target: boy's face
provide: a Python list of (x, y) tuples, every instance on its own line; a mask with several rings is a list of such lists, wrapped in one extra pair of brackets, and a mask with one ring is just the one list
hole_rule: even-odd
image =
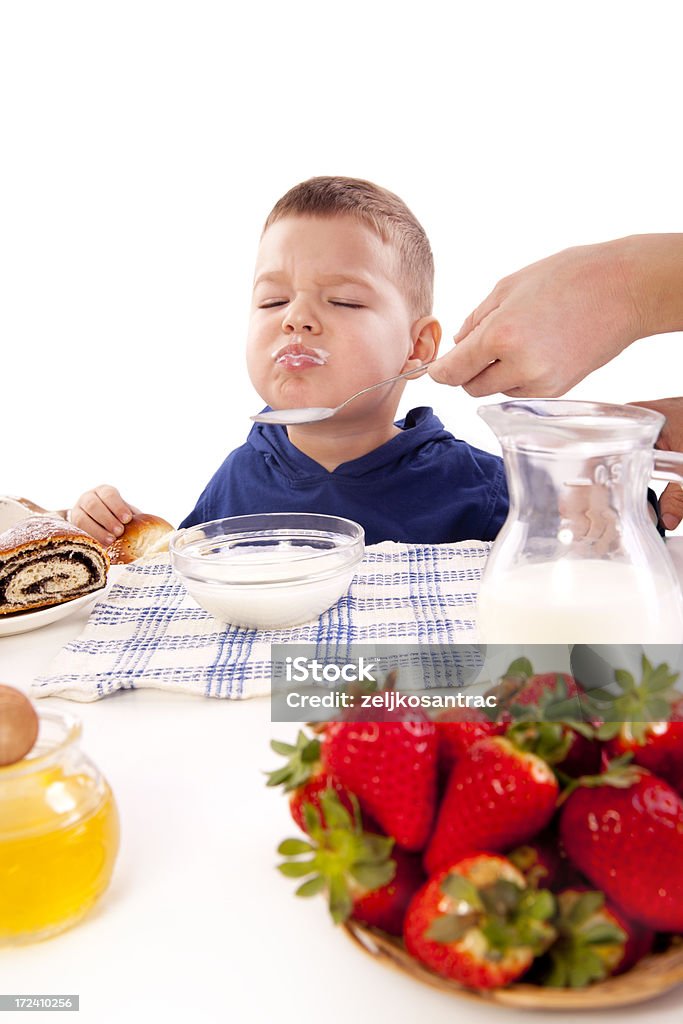
[[(247, 348), (247, 362), (250, 378), (261, 397), (275, 409), (311, 406), (334, 407), (363, 388), (410, 368), (410, 358), (422, 362), (417, 337), (425, 326), (437, 323), (430, 317), (415, 322), (399, 283), (393, 247), (352, 217), (323, 218), (291, 215), (276, 222), (264, 233), (258, 252)], [(358, 417), (379, 404), (396, 407), (400, 391), (388, 387), (348, 407), (348, 416)]]

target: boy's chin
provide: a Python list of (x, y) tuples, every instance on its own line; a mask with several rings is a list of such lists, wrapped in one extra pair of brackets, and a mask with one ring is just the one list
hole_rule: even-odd
[(318, 386), (312, 381), (304, 379), (306, 375), (300, 374), (281, 381), (276, 388), (270, 388), (264, 398), (264, 392), (259, 392), (271, 408), (276, 409), (314, 407), (333, 407), (339, 404), (343, 399), (336, 399)]

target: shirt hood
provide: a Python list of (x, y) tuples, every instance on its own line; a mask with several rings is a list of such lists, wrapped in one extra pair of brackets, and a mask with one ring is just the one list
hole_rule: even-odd
[(452, 437), (430, 407), (419, 407), (409, 411), (403, 419), (395, 423), (402, 431), (378, 448), (356, 459), (340, 464), (331, 474), (322, 466), (296, 448), (289, 440), (285, 426), (269, 424), (254, 424), (247, 438), (247, 444), (264, 455), (269, 463), (287, 478), (299, 481), (324, 477), (331, 475), (356, 477), (376, 471), (386, 464), (394, 464), (404, 455), (415, 458), (421, 448), (426, 449), (441, 441), (451, 441)]

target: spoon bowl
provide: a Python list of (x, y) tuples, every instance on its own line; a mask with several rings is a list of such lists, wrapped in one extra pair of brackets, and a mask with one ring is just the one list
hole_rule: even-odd
[(318, 422), (332, 417), (357, 398), (383, 386), (414, 375), (420, 373), (435, 361), (436, 357), (422, 365), (367, 387), (356, 393), (336, 407), (308, 407), (279, 410), (269, 410), (250, 417), (253, 422), (277, 425), (294, 425)]

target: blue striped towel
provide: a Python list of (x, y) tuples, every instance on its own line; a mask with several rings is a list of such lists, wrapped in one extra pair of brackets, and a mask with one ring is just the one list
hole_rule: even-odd
[(174, 573), (165, 555), (155, 562), (129, 565), (102, 601), (97, 602), (81, 635), (62, 649), (46, 674), (37, 678), (30, 689), (33, 697), (55, 695), (80, 701), (93, 701), (122, 689), (155, 688), (221, 698), (241, 699), (270, 693), (270, 644), (275, 643), (313, 644), (321, 652), (338, 643), (404, 643), (433, 644), (469, 643), (475, 640), (474, 607), (478, 585), (490, 544), (474, 541), (450, 545), (406, 545), (389, 542), (367, 547), (364, 560), (347, 594), (315, 621), (285, 630), (261, 631), (225, 626), (196, 604)]

